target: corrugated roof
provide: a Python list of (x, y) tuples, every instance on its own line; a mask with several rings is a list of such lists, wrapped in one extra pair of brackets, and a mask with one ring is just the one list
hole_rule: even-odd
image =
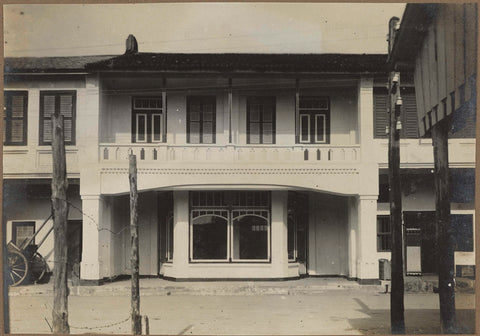
[(303, 72), (326, 73), (377, 73), (386, 71), (386, 65), (387, 55), (381, 54), (246, 54), (192, 54), (170, 53), (135, 53), (122, 55), (101, 61), (88, 64), (85, 69), (96, 71), (148, 71), (226, 72), (285, 72), (294, 73)]
[(97, 62), (115, 57), (111, 55), (105, 55), (103, 56), (82, 56), (60, 57), (8, 57), (4, 59), (4, 73), (10, 73), (29, 72), (36, 73), (60, 72), (73, 71), (85, 71), (85, 65), (88, 63)]

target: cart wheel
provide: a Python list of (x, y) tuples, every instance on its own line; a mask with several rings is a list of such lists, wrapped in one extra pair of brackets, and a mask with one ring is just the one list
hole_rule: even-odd
[(28, 265), (26, 257), (21, 253), (12, 249), (11, 251), (8, 251), (8, 260), (9, 274), (10, 278), (9, 281), (11, 281), (10, 286), (16, 286), (20, 284), (24, 281), (27, 276), (28, 270)]
[(35, 252), (31, 259), (29, 263), (31, 267), (30, 271), (31, 275), (31, 279), (36, 283), (43, 283), (42, 279), (44, 279), (46, 274), (49, 270), (49, 268), (45, 260), (42, 255), (37, 252)]

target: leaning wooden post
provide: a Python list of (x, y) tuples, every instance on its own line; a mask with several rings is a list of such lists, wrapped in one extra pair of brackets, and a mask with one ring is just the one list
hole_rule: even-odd
[(141, 325), (140, 304), (139, 287), (139, 251), (138, 228), (137, 201), (138, 203), (137, 184), (137, 173), (136, 156), (130, 153), (129, 158), (129, 171), (130, 193), (130, 221), (131, 243), (131, 319), (132, 335), (141, 335), (142, 328)]
[(53, 271), (54, 277), (53, 292), (54, 290), (54, 299), (52, 315), (53, 321), (53, 334), (68, 334), (70, 331), (68, 323), (68, 296), (67, 273), (67, 239), (66, 241), (68, 209), (67, 200), (67, 190), (68, 184), (66, 172), (66, 158), (64, 140), (63, 117), (57, 110), (52, 116), (52, 149), (53, 163), (52, 186), (52, 204), (53, 218), (54, 240), (54, 267)]
[(455, 301), (454, 264), (454, 250), (453, 231), (452, 224), (450, 220), (450, 192), (449, 179), (448, 156), (448, 120), (443, 120), (436, 123), (432, 128), (432, 140), (434, 152), (434, 167), (435, 175), (437, 238), (437, 251), (439, 287), (439, 295), (442, 332), (448, 334), (453, 333), (457, 333), (456, 324)]

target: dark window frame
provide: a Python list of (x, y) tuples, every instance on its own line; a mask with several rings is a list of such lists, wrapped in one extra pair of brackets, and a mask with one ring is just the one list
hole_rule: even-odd
[[(247, 98), (246, 118), (247, 144), (276, 144), (276, 96), (252, 96)], [(263, 119), (263, 113), (259, 113), (260, 119), (258, 122), (251, 122), (251, 104), (255, 103), (265, 105), (270, 103), (273, 107), (273, 113), (271, 122), (265, 121)], [(250, 128), (252, 123), (256, 123), (259, 124), (259, 143), (252, 143), (250, 136), (251, 132)], [(266, 123), (272, 123), (272, 143), (265, 143), (263, 138), (264, 134), (263, 130)]]
[[(272, 226), (271, 191), (242, 191), (238, 190), (230, 191), (219, 191), (211, 190), (209, 191), (189, 191), (189, 263), (271, 263), (272, 243)], [(227, 232), (227, 259), (193, 259), (194, 251), (192, 250), (193, 242), (193, 220), (199, 216), (194, 216), (195, 212), (200, 212), (206, 215), (222, 217), (226, 218)], [(234, 222), (237, 217), (234, 216), (235, 213), (243, 213), (240, 217), (245, 216), (257, 216), (261, 212), (267, 212), (266, 222), (267, 228), (267, 259), (244, 259), (234, 258), (233, 251), (234, 231)], [(208, 196), (207, 202), (199, 201), (200, 197)], [(261, 203), (256, 204), (257, 201)]]
[[(13, 91), (9, 90), (4, 92), (4, 123), (5, 141), (3, 142), (5, 146), (25, 146), (28, 142), (27, 138), (28, 132), (28, 91)], [(23, 120), (23, 140), (20, 142), (13, 142), (11, 138), (12, 126), (12, 120)], [(11, 109), (12, 99), (13, 96), (23, 96), (24, 100), (23, 113), (23, 117), (13, 117)]]
[[(187, 97), (187, 110), (186, 115), (187, 122), (186, 133), (186, 139), (188, 144), (216, 144), (216, 120), (217, 116), (216, 105), (216, 96), (212, 95), (192, 95)], [(192, 143), (191, 140), (191, 104), (197, 102), (203, 107), (200, 113), (199, 128), (199, 143)], [(203, 141), (204, 133), (203, 128), (204, 118), (204, 114), (203, 105), (208, 103), (214, 104), (213, 105), (212, 130), (211, 137), (212, 135), (212, 143), (204, 143)]]
[[(450, 221), (452, 226), (453, 233), (454, 247), (454, 251), (463, 252), (474, 252), (474, 225), (473, 214), (461, 214), (455, 213), (450, 215), (451, 217)], [(468, 234), (468, 237), (463, 236), (462, 234)], [(459, 227), (460, 224), (464, 225), (464, 227)], [(461, 218), (466, 219), (466, 221), (462, 221)], [(467, 229), (467, 231), (464, 230)]]
[[(330, 97), (328, 96), (300, 95), (298, 99), (298, 122), (299, 124), (296, 136), (296, 143), (306, 145), (311, 144), (315, 145), (330, 144), (331, 138), (331, 106)], [(316, 139), (315, 125), (316, 123), (316, 115), (325, 115), (325, 142), (317, 142)], [(301, 123), (301, 115), (309, 115), (309, 130), (310, 142), (302, 142), (301, 139), (302, 131), (300, 123)], [(307, 99), (324, 100), (328, 103), (326, 108), (309, 108), (301, 107), (301, 103), (302, 99)]]
[[(166, 115), (164, 109), (165, 104), (163, 96), (133, 96), (131, 102), (131, 143), (161, 143), (165, 142), (166, 136), (164, 133), (166, 129), (165, 125), (166, 121)], [(137, 115), (146, 115), (146, 127), (145, 131), (146, 135), (146, 141), (137, 141)], [(154, 108), (139, 108), (135, 106), (135, 101), (138, 99), (153, 99), (160, 100), (161, 107), (156, 109)], [(154, 115), (160, 115), (161, 120), (160, 131), (160, 140), (156, 141), (153, 140), (153, 121), (152, 119)]]
[[(387, 237), (391, 237), (391, 231), (390, 215), (377, 215), (377, 252), (391, 252), (391, 238), (390, 239)], [(380, 229), (382, 229), (382, 225), (381, 220), (383, 220), (388, 223), (388, 225), (389, 231), (384, 231)], [(383, 246), (382, 239), (386, 239), (386, 241), (385, 245), (388, 245), (384, 248), (381, 246)]]
[[(55, 96), (55, 112), (60, 108), (60, 96), (65, 95), (72, 95), (72, 117), (64, 118), (64, 122), (67, 118), (72, 121), (71, 132), (71, 141), (65, 141), (65, 145), (76, 145), (76, 116), (77, 94), (77, 90), (60, 90), (62, 91), (54, 90), (47, 90), (43, 91), (40, 91), (40, 102), (39, 125), (39, 145), (44, 146), (51, 145), (51, 141), (44, 141), (44, 126), (43, 121), (49, 119), (44, 117), (44, 97), (51, 95)], [(52, 137), (53, 135), (53, 126), (52, 128)]]
[[(12, 241), (17, 247), (21, 248), (23, 246), (19, 246), (17, 240), (17, 231), (18, 227), (33, 227), (33, 235), (35, 234), (35, 230), (36, 222), (34, 221), (12, 221)], [(34, 245), (35, 244), (35, 240), (33, 239), (30, 243), (30, 245)]]

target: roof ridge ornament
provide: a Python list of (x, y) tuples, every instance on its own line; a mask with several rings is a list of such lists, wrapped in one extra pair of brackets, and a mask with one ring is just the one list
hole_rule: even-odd
[(126, 49), (125, 54), (134, 54), (138, 53), (138, 44), (136, 39), (134, 35), (130, 34), (127, 39), (126, 42)]

